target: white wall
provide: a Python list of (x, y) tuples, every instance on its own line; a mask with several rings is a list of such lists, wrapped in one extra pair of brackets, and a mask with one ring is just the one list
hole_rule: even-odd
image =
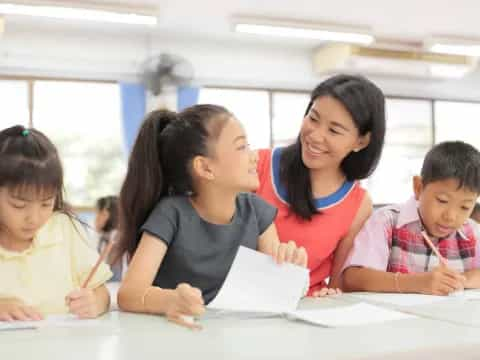
[[(0, 41), (0, 75), (28, 75), (118, 80), (132, 80), (137, 77), (143, 60), (149, 56), (161, 52), (168, 52), (180, 55), (191, 61), (195, 69), (196, 81), (199, 85), (216, 85), (309, 90), (323, 78), (312, 73), (311, 58), (312, 50), (301, 47), (243, 43), (235, 45), (225, 42), (197, 40), (193, 37), (173, 35), (154, 36), (145, 33), (123, 31), (119, 33), (73, 29), (61, 31), (54, 27), (39, 26), (38, 28), (8, 28)], [(391, 95), (480, 100), (480, 71), (464, 79), (444, 81), (385, 78), (372, 78), (386, 93)]]

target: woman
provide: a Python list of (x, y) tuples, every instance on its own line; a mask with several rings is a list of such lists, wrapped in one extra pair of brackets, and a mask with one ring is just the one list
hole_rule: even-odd
[(297, 246), (303, 246), (307, 250), (310, 273), (310, 284), (309, 295), (320, 296), (328, 293), (326, 280), (330, 277), (329, 288), (341, 288), (340, 270), (348, 254), (355, 236), (372, 211), (372, 203), (369, 195), (360, 185), (358, 180), (367, 178), (377, 166), (384, 143), (385, 127), (384, 95), (378, 87), (364, 77), (345, 75), (337, 75), (319, 84), (313, 91), (296, 142), (288, 147), (259, 151), (258, 171), (260, 183), (257, 193), (280, 210), (275, 221), (281, 242), (294, 240)]

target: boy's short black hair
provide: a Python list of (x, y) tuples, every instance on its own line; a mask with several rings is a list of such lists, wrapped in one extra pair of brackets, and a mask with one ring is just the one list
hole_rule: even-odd
[(480, 195), (480, 152), (473, 146), (461, 141), (449, 141), (437, 144), (428, 152), (424, 160), (421, 172), (422, 181), (424, 185), (437, 181), (449, 179), (456, 179), (459, 183), (459, 188), (465, 188)]

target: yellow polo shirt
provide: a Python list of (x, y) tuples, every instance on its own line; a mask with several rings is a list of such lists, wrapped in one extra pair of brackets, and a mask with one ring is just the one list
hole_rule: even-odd
[[(54, 213), (47, 223), (40, 229), (33, 241), (31, 247), (22, 252), (9, 251), (0, 246), (0, 298), (18, 298), (27, 304), (35, 307), (44, 314), (67, 313), (69, 308), (65, 305), (65, 297), (72, 291), (81, 287), (82, 283), (86, 278), (99, 257), (98, 253), (88, 245), (88, 236), (83, 226), (77, 221), (61, 213)], [(103, 262), (89, 283), (88, 288), (95, 288), (103, 284), (113, 276), (108, 265)]]

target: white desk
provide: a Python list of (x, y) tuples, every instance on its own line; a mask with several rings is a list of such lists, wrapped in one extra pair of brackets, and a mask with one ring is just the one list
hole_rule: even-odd
[[(212, 318), (202, 320), (203, 331), (195, 332), (167, 322), (163, 317), (112, 312), (101, 318), (99, 327), (59, 328), (49, 328), (38, 330), (23, 330), (0, 333), (0, 359), (77, 359), (81, 360), (146, 359), (163, 360), (170, 357), (174, 359), (276, 359), (392, 359), (429, 357), (433, 359), (451, 359), (454, 353), (456, 359), (480, 359), (480, 329), (438, 320), (423, 318), (398, 321), (364, 327), (340, 328), (335, 329), (318, 327), (300, 322), (294, 322), (281, 318), (255, 319), (220, 319)], [(320, 308), (342, 306), (356, 301), (346, 296), (332, 298), (302, 300), (301, 308)], [(462, 314), (469, 310), (456, 309)], [(448, 306), (444, 303), (435, 306)]]
[[(450, 322), (454, 324), (463, 325), (473, 327), (480, 327), (480, 290), (466, 290), (470, 293), (475, 293), (479, 295), (477, 299), (471, 300), (462, 296), (460, 292), (460, 296), (450, 296), (439, 302), (434, 302), (430, 304), (425, 304), (411, 307), (388, 305), (373, 301), (367, 301), (376, 305), (380, 305), (392, 309), (411, 313), (421, 317)], [(355, 298), (353, 295), (345, 294), (340, 300), (350, 303), (355, 303), (361, 300)], [(368, 293), (362, 293), (363, 295), (368, 296)]]

